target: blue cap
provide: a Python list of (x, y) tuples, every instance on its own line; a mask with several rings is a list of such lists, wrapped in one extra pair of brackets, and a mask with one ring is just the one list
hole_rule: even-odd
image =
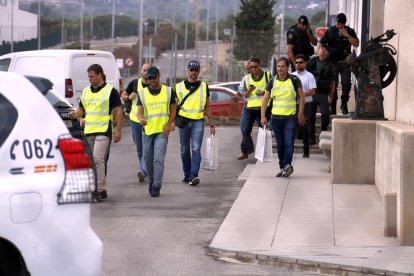
[(200, 69), (200, 63), (197, 61), (190, 61), (187, 67), (187, 69)]

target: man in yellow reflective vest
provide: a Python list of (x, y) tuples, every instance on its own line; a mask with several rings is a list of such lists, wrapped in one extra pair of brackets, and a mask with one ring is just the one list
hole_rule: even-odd
[[(241, 153), (238, 157), (238, 160), (242, 160), (248, 158), (248, 155), (254, 152), (254, 145), (253, 140), (251, 136), (252, 129), (255, 121), (260, 121), (261, 113), (260, 111), (265, 88), (271, 77), (270, 73), (262, 70), (260, 66), (260, 60), (257, 58), (252, 58), (250, 61), (251, 70), (251, 74), (244, 76), (244, 87), (243, 85), (244, 96), (247, 102), (245, 113), (245, 122), (242, 131)], [(270, 116), (270, 109), (266, 114), (266, 116)]]
[(112, 136), (115, 143), (121, 141), (121, 133), (123, 121), (123, 113), (121, 100), (118, 91), (113, 87), (104, 81), (104, 72), (102, 66), (98, 64), (92, 64), (87, 70), (88, 76), (91, 86), (84, 88), (82, 92), (78, 108), (74, 111), (69, 113), (70, 118), (80, 118), (85, 114), (85, 123), (84, 132), (87, 137), (88, 143), (92, 152), (96, 167), (97, 174), (98, 196), (97, 200), (105, 200), (107, 196), (105, 168), (105, 156), (109, 150)]
[[(277, 60), (277, 76), (271, 79), (266, 88), (261, 108), (261, 124), (266, 126), (268, 122), (265, 115), (269, 100), (273, 100), (271, 112), (271, 124), (276, 138), (280, 172), (277, 173), (276, 177), (289, 177), (293, 172), (293, 168), (292, 164), (294, 149), (294, 141), (296, 132), (297, 122), (303, 126), (306, 121), (304, 114), (304, 96), (300, 79), (296, 76), (288, 74), (289, 64), (289, 59), (282, 57)], [(297, 110), (297, 101), (299, 98), (299, 110)]]
[(157, 67), (153, 66), (147, 70), (147, 77), (151, 85), (138, 91), (137, 106), (137, 116), (143, 128), (143, 135), (142, 137), (144, 157), (149, 180), (149, 192), (152, 197), (159, 197), (161, 189), (164, 171), (164, 164), (168, 141), (168, 137), (173, 128), (173, 124), (176, 113), (176, 97), (174, 91), (170, 88), (160, 83), (160, 73)]
[(143, 156), (142, 141), (142, 126), (139, 121), (137, 117), (137, 93), (144, 88), (148, 87), (150, 85), (147, 76), (147, 71), (153, 64), (147, 63), (142, 66), (141, 71), (141, 78), (132, 80), (128, 85), (126, 89), (122, 94), (122, 98), (125, 102), (128, 101), (132, 101), (131, 106), (131, 110), (129, 116), (130, 118), (131, 132), (133, 140), (136, 146), (136, 150), (139, 163), (139, 168), (137, 172), (137, 176), (141, 184), (145, 180), (147, 173), (145, 165), (145, 157)]
[(187, 67), (188, 79), (176, 84), (176, 91), (178, 102), (178, 104), (182, 103), (187, 94), (191, 93), (184, 102), (180, 108), (178, 114), (186, 119), (188, 124), (179, 129), (181, 149), (181, 157), (183, 165), (184, 178), (181, 182), (192, 186), (199, 185), (201, 180), (198, 175), (200, 169), (201, 157), (201, 148), (204, 132), (204, 115), (206, 114), (209, 120), (210, 126), (210, 135), (215, 135), (215, 127), (210, 107), (210, 96), (208, 86), (205, 82), (198, 80), (198, 77), (200, 73), (200, 63), (197, 61), (190, 61)]

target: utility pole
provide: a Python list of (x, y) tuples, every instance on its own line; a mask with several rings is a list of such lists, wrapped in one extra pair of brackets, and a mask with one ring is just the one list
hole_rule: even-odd
[(114, 45), (115, 41), (115, 1), (117, 0), (112, 0), (112, 16), (111, 33), (112, 42)]
[(138, 62), (138, 66), (139, 70), (141, 69), (142, 65), (142, 61), (143, 55), (142, 50), (143, 52), (143, 1), (145, 0), (140, 0), (140, 8), (139, 15), (140, 13), (139, 26), (139, 45)]
[(38, 0), (38, 50), (42, 49), (41, 48), (41, 4), (40, 0)]
[(64, 47), (64, 2), (65, 1), (61, 0), (61, 40), (62, 50)]
[(83, 49), (83, 0), (80, 0), (80, 45), (82, 51)]
[(215, 31), (215, 43), (214, 60), (214, 70), (214, 81), (217, 82), (218, 80), (218, 63), (217, 65), (218, 53), (218, 12), (219, 2), (220, 1), (216, 0), (216, 14)]
[(194, 18), (195, 22), (195, 52), (197, 60), (198, 58), (198, 46), (199, 28), (199, 13), (200, 15), (199, 6), (199, 0), (195, 0)]
[(10, 46), (11, 52), (14, 52), (14, 39), (13, 35), (14, 31), (14, 0), (11, 0), (11, 29)]

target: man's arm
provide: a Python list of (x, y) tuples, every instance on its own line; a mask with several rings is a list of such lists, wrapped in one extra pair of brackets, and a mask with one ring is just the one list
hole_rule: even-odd
[(288, 54), (289, 59), (292, 64), (295, 64), (295, 56), (293, 50), (294, 50), (294, 46), (295, 45), (291, 44), (286, 45), (288, 46), (287, 54)]
[(302, 87), (298, 87), (297, 92), (298, 92), (299, 102), (299, 107), (298, 118), (299, 124), (303, 126), (305, 124), (306, 120), (304, 116), (304, 107), (305, 103), (303, 90)]
[(115, 144), (121, 140), (122, 129), (123, 121), (123, 113), (122, 106), (117, 106), (113, 108), (113, 115), (114, 119), (115, 131), (113, 136)]
[(71, 119), (75, 119), (83, 117), (85, 114), (85, 109), (82, 107), (77, 107), (75, 111), (73, 111), (68, 114)]
[(317, 40), (313, 34), (313, 32), (312, 32), (310, 24), (308, 24), (306, 28), (306, 32), (309, 39), (312, 45), (315, 46), (317, 45)]
[(262, 100), (261, 111), (261, 122), (262, 126), (267, 125), (267, 119), (265, 115), (266, 113), (267, 107), (270, 97), (270, 92), (267, 90), (265, 90), (264, 95)]
[(213, 117), (211, 112), (210, 103), (210, 98), (208, 97), (206, 101), (206, 103), (204, 112), (208, 119), (210, 126), (210, 133), (211, 135), (215, 135), (215, 126)]

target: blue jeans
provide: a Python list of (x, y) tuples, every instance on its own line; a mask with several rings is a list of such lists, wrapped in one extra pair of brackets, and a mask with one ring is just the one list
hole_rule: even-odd
[[(200, 169), (201, 157), (201, 148), (203, 139), (204, 131), (204, 120), (198, 120), (192, 121), (184, 128), (179, 128), (180, 139), (181, 149), (181, 160), (182, 158), (184, 176), (186, 179), (191, 180), (195, 177), (197, 177)], [(190, 150), (190, 144), (191, 146), (191, 153)]]
[(272, 131), (273, 129), (276, 139), (277, 145), (277, 149), (279, 161), (279, 165), (280, 169), (284, 168), (287, 164), (291, 165), (293, 159), (294, 147), (294, 141), (296, 132), (297, 122), (297, 116), (272, 116), (271, 122), (272, 126)]
[(161, 188), (164, 171), (164, 164), (166, 152), (167, 150), (168, 138), (163, 135), (163, 133), (158, 133), (147, 136), (144, 132), (142, 135), (143, 148), (143, 152), (145, 157), (145, 163), (149, 180), (149, 186), (153, 188)]
[[(243, 130), (245, 126), (246, 122), (246, 113), (247, 101), (246, 101), (242, 111), (240, 123), (240, 128), (242, 136), (243, 134)], [(256, 122), (259, 128), (260, 126), (261, 128), (261, 123), (260, 118), (256, 118)]]
[(146, 171), (145, 161), (143, 153), (143, 145), (142, 140), (143, 134), (142, 129), (142, 125), (133, 121), (130, 121), (132, 138), (136, 146), (136, 150), (139, 163), (139, 170), (141, 170), (146, 176), (147, 174), (147, 169)]

